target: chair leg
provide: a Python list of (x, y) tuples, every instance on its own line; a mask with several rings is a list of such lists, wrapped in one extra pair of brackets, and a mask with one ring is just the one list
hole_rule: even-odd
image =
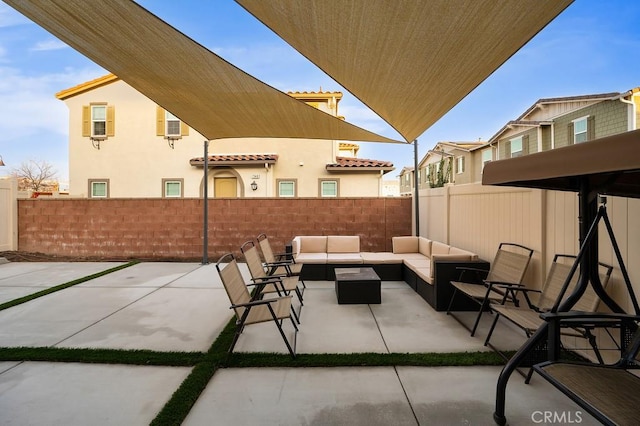
[(473, 327), (471, 331), (471, 337), (473, 337), (474, 336), (480, 321), (482, 315), (487, 305), (487, 299), (485, 298), (481, 304), (481, 306), (477, 316)]
[[(268, 305), (269, 309), (279, 331), (287, 347), (292, 358), (296, 357), (295, 349), (292, 347), (287, 338), (282, 327), (282, 322), (277, 320), (277, 316), (275, 314), (271, 305)], [(298, 329), (292, 317), (290, 315), (290, 319), (295, 329), (295, 332), (297, 335)]]
[(229, 354), (233, 352), (233, 350), (239, 338), (239, 337), (243, 330), (244, 326), (240, 324), (238, 324), (236, 328), (236, 332), (235, 333), (231, 344), (228, 351)]
[(455, 287), (454, 287), (451, 299), (446, 312), (447, 315), (450, 315), (450, 312), (458, 289)]
[(604, 361), (597, 345), (596, 336), (591, 333), (590, 330), (586, 330), (585, 334), (586, 334), (587, 339), (591, 346), (598, 360), (599, 364), (604, 364)]
[(500, 315), (499, 313), (496, 313), (496, 315), (491, 327), (485, 340), (484, 345), (485, 346), (487, 346), (494, 330)]
[(529, 384), (531, 380), (534, 371), (533, 367), (530, 367), (527, 375), (525, 379), (525, 384)]

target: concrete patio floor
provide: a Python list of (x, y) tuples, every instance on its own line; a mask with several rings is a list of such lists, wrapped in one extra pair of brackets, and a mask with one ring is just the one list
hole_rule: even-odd
[[(185, 425), (234, 424), (324, 425), (455, 424), (491, 425), (499, 367), (339, 367), (335, 368), (234, 368), (218, 370), (185, 420)], [(185, 352), (206, 352), (231, 317), (228, 298), (213, 266), (193, 263), (141, 263), (0, 312), (0, 347), (37, 347), (143, 349)], [(34, 362), (0, 362), (0, 423), (11, 425), (142, 425), (150, 423), (188, 374), (192, 367), (164, 367)], [(449, 315), (435, 311), (403, 282), (383, 282), (381, 305), (337, 305), (332, 282), (307, 282), (297, 342), (298, 353), (399, 353), (484, 351), (483, 340), (493, 317), (486, 315), (475, 338)], [(113, 263), (0, 263), (0, 303), (117, 266)], [(543, 380), (534, 378), (529, 386), (515, 373), (507, 390), (507, 417), (511, 425), (540, 424), (545, 412), (566, 413), (565, 418), (580, 418), (580, 424), (599, 424)], [(236, 347), (236, 352), (286, 352), (286, 347), (272, 323), (247, 326)], [(524, 334), (500, 321), (491, 343), (503, 349), (516, 349), (524, 340)], [(463, 319), (471, 324), (474, 314), (465, 312)], [(293, 333), (291, 325), (284, 330)]]

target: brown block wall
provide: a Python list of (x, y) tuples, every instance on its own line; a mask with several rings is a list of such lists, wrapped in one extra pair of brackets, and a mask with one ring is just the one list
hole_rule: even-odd
[[(18, 250), (58, 255), (118, 259), (131, 258), (156, 259), (202, 260), (203, 251), (203, 199), (25, 199), (18, 202)], [(391, 237), (397, 235), (411, 235), (411, 198), (263, 199), (217, 199), (208, 201), (208, 258), (213, 262), (226, 252), (233, 252), (239, 256), (239, 246), (263, 232), (268, 235), (274, 251), (281, 252), (287, 242), (297, 235), (360, 235), (362, 251), (391, 251)]]

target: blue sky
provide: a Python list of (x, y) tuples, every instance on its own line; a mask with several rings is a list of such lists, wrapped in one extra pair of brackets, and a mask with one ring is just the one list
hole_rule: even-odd
[[(516, 118), (537, 100), (542, 98), (625, 91), (640, 85), (640, 2), (633, 0), (576, 0), (573, 4), (439, 121), (419, 137), (419, 158), (439, 141), (462, 141), (487, 140), (508, 121)], [(68, 179), (68, 109), (54, 96), (56, 92), (103, 75), (106, 71), (64, 44), (0, 1), (0, 128), (4, 129), (0, 142), (0, 153), (8, 167), (0, 171), (1, 176), (29, 159), (53, 163), (62, 182)], [(396, 132), (321, 71), (231, 0), (204, 1), (200, 0), (139, 0), (140, 4), (167, 22), (235, 65), (281, 91), (306, 91), (335, 90), (344, 92), (339, 112), (354, 124), (387, 136), (399, 138)], [(413, 148), (409, 146), (371, 143), (361, 143), (359, 157), (392, 161), (397, 169), (386, 177), (395, 178), (403, 166), (413, 166)], [(194, 147), (196, 153), (202, 147)]]

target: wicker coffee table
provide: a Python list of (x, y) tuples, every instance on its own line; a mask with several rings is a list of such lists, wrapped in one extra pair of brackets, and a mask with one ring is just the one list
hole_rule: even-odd
[(354, 268), (335, 268), (335, 288), (338, 304), (381, 304), (381, 281), (379, 277), (371, 267), (366, 267), (360, 268), (356, 267)]

